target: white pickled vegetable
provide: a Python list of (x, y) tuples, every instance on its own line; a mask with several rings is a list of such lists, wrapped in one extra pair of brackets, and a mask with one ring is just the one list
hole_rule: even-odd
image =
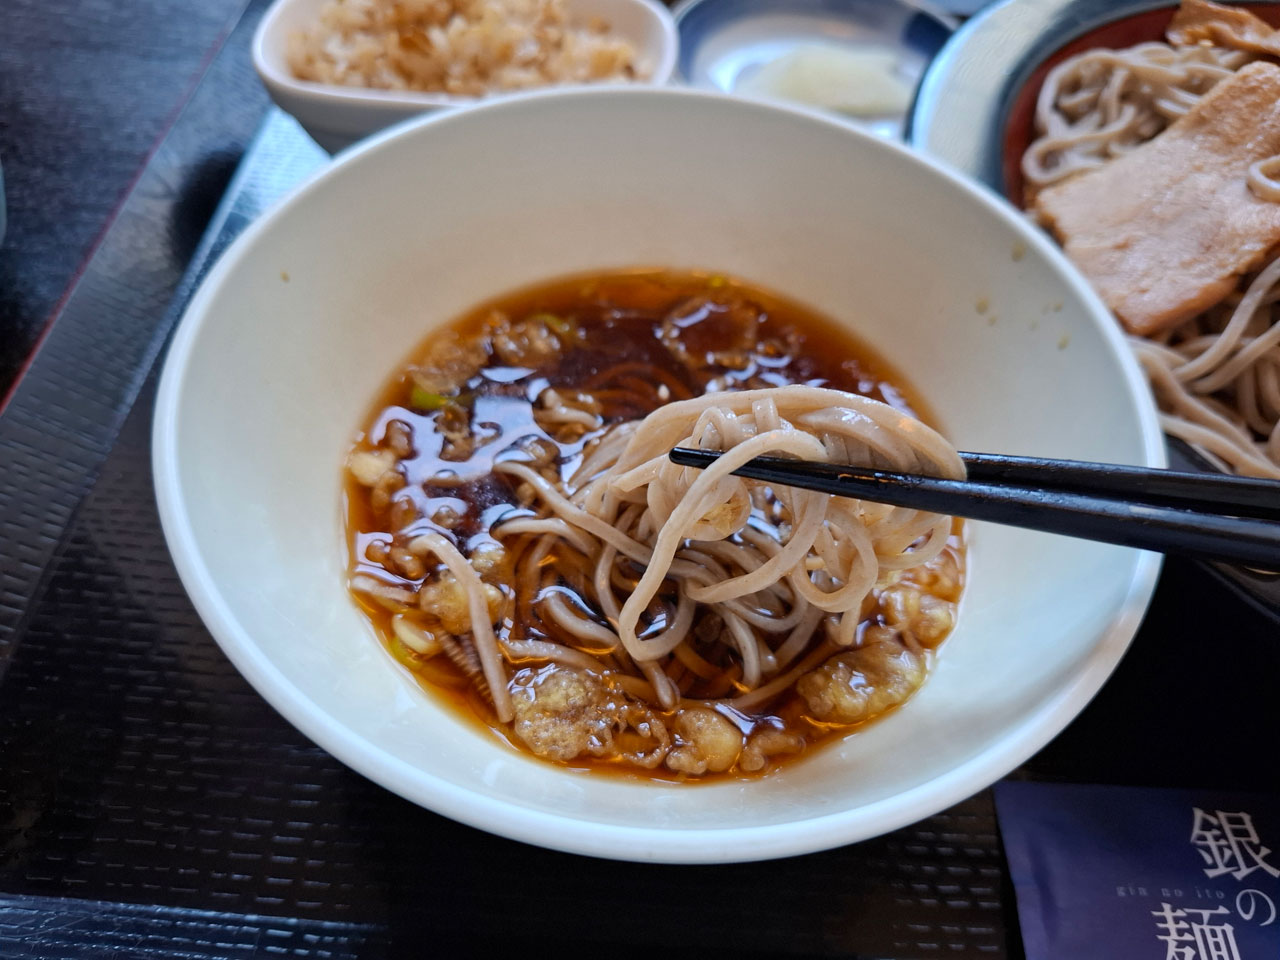
[(898, 73), (898, 55), (891, 50), (866, 47), (862, 48), (816, 43), (799, 46), (744, 77), (736, 86), (736, 92), (752, 96), (777, 98), (838, 111), (857, 117), (883, 116), (904, 113), (909, 106), (912, 92), (911, 85)]

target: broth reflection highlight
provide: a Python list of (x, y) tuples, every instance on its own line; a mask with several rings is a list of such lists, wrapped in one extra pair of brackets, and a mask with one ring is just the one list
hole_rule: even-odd
[[(767, 452), (960, 477), (964, 470), (952, 446), (914, 417), (919, 405), (894, 371), (828, 321), (797, 305), (725, 278), (691, 273), (633, 272), (562, 280), (488, 303), (428, 338), (411, 363), (391, 380), (347, 459), (351, 588), (391, 651), (428, 689), (442, 692), (513, 745), (548, 760), (670, 779), (761, 774), (816, 743), (875, 719), (906, 701), (924, 680), (933, 651), (951, 630), (963, 579), (961, 530), (949, 518), (755, 483), (728, 475), (734, 464)], [(665, 456), (675, 444), (732, 452), (707, 472), (675, 467)]]

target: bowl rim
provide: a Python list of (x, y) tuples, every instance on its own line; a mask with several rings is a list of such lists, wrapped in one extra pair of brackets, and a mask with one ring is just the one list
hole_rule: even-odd
[(1119, 363), (1140, 431), (1145, 465), (1164, 466), (1165, 452), (1155, 406), (1139, 368), (1097, 295), (1059, 250), (1002, 199), (936, 161), (861, 130), (849, 122), (808, 108), (739, 99), (713, 91), (668, 87), (599, 87), (539, 90), (486, 101), (468, 109), (423, 115), (369, 137), (311, 176), (247, 227), (213, 266), (186, 309), (168, 349), (156, 399), (152, 433), (152, 467), (161, 525), (179, 576), (200, 617), (226, 655), (257, 692), (302, 733), (346, 765), (412, 802), (462, 823), (513, 839), (565, 852), (641, 862), (722, 863), (767, 859), (814, 852), (888, 833), (962, 801), (1014, 769), (1058, 734), (1095, 694), (1116, 667), (1137, 630), (1155, 588), (1162, 560), (1158, 554), (1135, 551), (1125, 592), (1116, 613), (1070, 681), (1020, 725), (995, 739), (987, 749), (938, 777), (880, 801), (811, 818), (758, 826), (716, 829), (622, 826), (579, 820), (488, 797), (446, 781), (391, 754), (330, 716), (291, 683), (241, 626), (202, 560), (179, 475), (178, 412), (194, 346), (224, 280), (254, 252), (259, 237), (335, 178), (345, 177), (365, 160), (434, 127), (469, 122), (474, 111), (493, 113), (526, 109), (526, 101), (602, 99), (688, 99), (720, 103), (734, 111), (795, 114), (897, 153), (899, 160), (945, 180), (1013, 229), (1024, 244), (1046, 259), (1072, 289)]
[[(1013, 103), (1039, 65), (1072, 42), (1108, 24), (1153, 11), (1176, 8), (1180, 0), (997, 0), (974, 15), (957, 30), (926, 68), (909, 114), (905, 138), (912, 147), (937, 156), (1004, 195), (1003, 152), (1005, 128)], [(947, 124), (948, 112), (965, 117), (962, 123)], [(935, 140), (944, 135), (949, 137), (945, 150)]]
[[(1011, 195), (1005, 150), (1015, 109), (1045, 65), (1061, 58), (1064, 52), (1097, 32), (1145, 16), (1176, 12), (1181, 0), (995, 0), (962, 25), (926, 67), (909, 114), (904, 138), (911, 146), (947, 161), (1007, 197)], [(1232, 7), (1278, 10), (1280, 0), (1224, 0)]]
[[(878, 0), (932, 18), (951, 32), (955, 31), (961, 23), (959, 18), (931, 0)], [(677, 27), (700, 7), (722, 3), (735, 10), (742, 5), (739, 0), (678, 0), (670, 8), (674, 21)], [(828, 13), (839, 14), (844, 13), (844, 9), (834, 9), (844, 3), (853, 3), (857, 0), (837, 0), (837, 2), (825, 4)], [(779, 6), (786, 6), (786, 0), (774, 0)]]
[[(259, 78), (269, 90), (316, 103), (340, 103), (351, 106), (362, 106), (392, 112), (475, 105), (494, 98), (519, 94), (500, 91), (482, 97), (344, 86), (298, 79), (269, 52), (270, 43), (281, 28), (281, 21), (286, 10), (305, 0), (274, 0), (256, 28), (251, 43), (251, 59)], [(679, 38), (671, 12), (657, 0), (607, 0), (612, 3), (644, 9), (659, 24), (662, 39), (652, 77), (643, 85), (660, 86), (670, 82), (678, 60)]]

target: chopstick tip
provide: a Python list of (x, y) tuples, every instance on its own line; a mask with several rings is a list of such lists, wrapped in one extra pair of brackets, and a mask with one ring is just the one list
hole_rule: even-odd
[(669, 459), (677, 465), (689, 467), (704, 468), (712, 464), (719, 455), (718, 453), (681, 447), (675, 447), (669, 451)]

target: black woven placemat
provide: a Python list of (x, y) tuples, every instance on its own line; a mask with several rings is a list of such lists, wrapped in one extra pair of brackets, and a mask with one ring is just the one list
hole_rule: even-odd
[(45, 960), (56, 957), (82, 957), (90, 960), (173, 960), (248, 960), (255, 957), (310, 958), (329, 960), (360, 960), (387, 951), (386, 930), (366, 925), (271, 917), (66, 898), (0, 896), (0, 942), (5, 960)]

